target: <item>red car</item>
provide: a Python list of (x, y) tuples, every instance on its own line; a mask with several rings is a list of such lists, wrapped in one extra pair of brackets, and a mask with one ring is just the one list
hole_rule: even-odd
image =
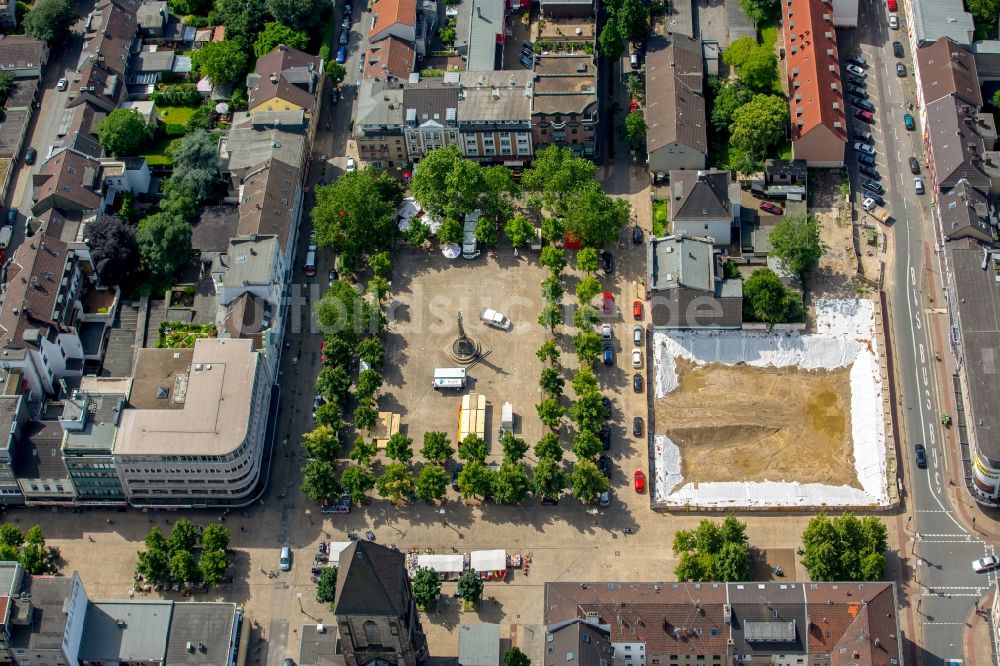
[(889, 12), (893, 13), (897, 13), (898, 9), (897, 0), (887, 0), (887, 7)]
[(859, 109), (855, 111), (855, 117), (866, 122), (870, 123), (874, 122), (874, 118), (873, 113), (863, 110)]
[(636, 300), (633, 303), (633, 313), (634, 319), (638, 321), (642, 320), (643, 316), (643, 306), (642, 301)]
[(759, 208), (775, 215), (783, 215), (783, 209), (779, 206), (770, 202), (760, 202)]
[(614, 306), (614, 298), (612, 293), (608, 292), (604, 292), (602, 299), (602, 308), (604, 313), (609, 314), (613, 312)]
[(645, 475), (641, 470), (637, 470), (634, 474), (634, 485), (636, 493), (643, 493), (645, 488)]

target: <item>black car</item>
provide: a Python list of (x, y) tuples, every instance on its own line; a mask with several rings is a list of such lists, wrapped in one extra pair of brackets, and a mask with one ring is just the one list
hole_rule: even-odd
[(611, 430), (609, 424), (603, 424), (600, 429), (600, 438), (602, 445), (603, 450), (610, 450), (611, 446)]
[(601, 252), (601, 256), (602, 268), (605, 273), (609, 273), (613, 272), (614, 268), (614, 263), (613, 256), (611, 252), (605, 250)]
[(632, 242), (635, 244), (641, 244), (643, 241), (643, 232), (641, 228), (635, 225), (632, 230)]
[(531, 69), (533, 66), (533, 61), (531, 57), (523, 52), (519, 56), (519, 61), (524, 68)]
[(612, 403), (610, 399), (606, 396), (602, 398), (602, 405), (605, 411), (605, 419), (610, 418), (612, 413)]
[(867, 179), (862, 182), (862, 187), (867, 190), (876, 194), (881, 195), (885, 193), (885, 188), (880, 184), (870, 179)]
[(898, 58), (904, 58), (904, 52), (902, 44), (898, 41), (894, 41), (892, 45), (894, 55)]
[(460, 463), (455, 466), (452, 473), (451, 482), (453, 490), (459, 491), (458, 482), (459, 475), (464, 468), (464, 465)]
[(338, 90), (336, 89), (335, 89), (331, 91), (331, 102), (334, 103), (338, 103), (340, 98), (340, 94)]
[(847, 62), (854, 64), (862, 68), (867, 68), (868, 65), (866, 60), (860, 55), (854, 54), (847, 57)]
[(868, 94), (864, 86), (850, 86), (847, 91), (849, 94), (856, 95), (862, 97), (867, 98)]
[(877, 181), (881, 180), (881, 176), (879, 172), (872, 168), (864, 165), (859, 166), (859, 172), (863, 175), (869, 178)]
[(326, 402), (322, 395), (314, 395), (313, 414), (314, 419), (316, 414), (316, 413), (320, 406), (321, 406)]
[(868, 131), (854, 129), (853, 134), (854, 139), (870, 144), (874, 143), (873, 142), (873, 137), (872, 133)]
[(632, 379), (632, 383), (634, 392), (639, 393), (643, 392), (643, 377), (640, 373), (635, 373)]
[(925, 448), (922, 444), (918, 443), (914, 445), (915, 461), (917, 467), (922, 469), (927, 467), (927, 463), (926, 452)]
[(26, 164), (31, 165), (35, 162), (37, 155), (36, 149), (32, 147), (28, 147), (26, 151), (24, 160)]
[(847, 75), (847, 81), (852, 85), (864, 87), (865, 86), (865, 82), (864, 78), (851, 74)]
[(879, 195), (874, 193), (867, 193), (867, 197), (871, 199), (874, 203), (880, 206), (884, 206), (885, 202), (883, 198)]
[(545, 497), (541, 498), (541, 504), (547, 506), (557, 506), (559, 502), (557, 499), (553, 499)]
[(896, 63), (896, 70), (897, 76), (903, 78), (907, 74), (905, 65), (902, 63)]
[(634, 436), (638, 437), (642, 435), (643, 425), (643, 421), (642, 417), (633, 417), (633, 424), (632, 431)]
[(908, 163), (912, 174), (920, 174), (920, 166), (918, 160), (912, 156), (908, 158)]
[(601, 455), (598, 460), (598, 465), (602, 473), (610, 480), (611, 474), (611, 459), (605, 455)]
[(856, 96), (852, 98), (852, 103), (855, 107), (871, 112), (875, 112), (875, 106), (871, 102), (866, 99), (861, 98)]

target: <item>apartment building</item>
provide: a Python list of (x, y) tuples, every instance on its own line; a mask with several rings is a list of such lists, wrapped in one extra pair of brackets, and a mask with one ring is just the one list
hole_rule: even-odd
[(504, 164), (510, 166), (522, 166), (533, 156), (531, 111), (533, 86), (531, 71), (510, 70), (491, 72), (463, 72), (459, 74), (459, 88), (457, 114), (460, 147), (464, 157), (488, 164)]
[(417, 162), (430, 151), (458, 142), (458, 128), (457, 113), (459, 94), (458, 86), (450, 77), (447, 82), (440, 79), (426, 79), (406, 85), (403, 90), (404, 136), (408, 160)]
[[(0, 504), (5, 506), (23, 504), (24, 497), (20, 489), (20, 485), (15, 474), (15, 463), (18, 444), (29, 421), (28, 406), (28, 400), (26, 395), (1, 395), (0, 400), (0, 457)], [(4, 661), (0, 654), (0, 662)]]
[(671, 236), (650, 239), (647, 248), (647, 285), (655, 298), (649, 308), (654, 327), (676, 329), (699, 328), (738, 328), (742, 325), (743, 293), (741, 279), (725, 279), (722, 267), (722, 256), (715, 248), (711, 239), (678, 233)]
[(669, 38), (655, 37), (650, 40), (646, 56), (646, 102), (645, 117), (647, 121), (646, 143), (649, 172), (663, 174), (682, 169), (705, 169), (708, 149), (705, 100), (703, 96), (704, 72), (701, 40), (676, 33)]
[(253, 72), (247, 75), (246, 82), (248, 93), (248, 112), (252, 121), (260, 114), (269, 119), (275, 114), (301, 114), (307, 125), (307, 145), (311, 147), (319, 117), (324, 78), (323, 59), (281, 44), (276, 49), (258, 59)]
[(232, 504), (251, 497), (257, 488), (267, 428), (271, 382), (263, 354), (254, 351), (252, 339), (198, 339), (192, 349), (141, 349), (138, 354), (127, 407), (122, 413), (114, 454), (129, 502), (134, 506), (189, 507)]
[(377, 168), (388, 169), (399, 168), (408, 162), (404, 133), (403, 88), (384, 80), (364, 78), (361, 82), (358, 94), (358, 103), (353, 132), (360, 158), (364, 162)]
[(732, 228), (739, 225), (739, 205), (733, 206), (733, 200), (739, 202), (741, 194), (738, 183), (732, 179), (732, 171), (711, 170), (701, 171), (679, 170), (670, 172), (670, 208), (671, 228), (674, 232), (694, 236), (711, 238), (716, 247), (727, 248), (732, 241)]
[(532, 103), (532, 125), (534, 149), (538, 150), (551, 145), (569, 147), (576, 156), (592, 157), (597, 154), (596, 134), (598, 119), (597, 81), (598, 73), (594, 57), (585, 53), (557, 53), (536, 56), (534, 71), (535, 76)]
[(75, 503), (76, 492), (61, 453), (63, 430), (58, 420), (39, 420), (28, 424), (17, 444), (14, 471), (27, 506), (55, 506), (72, 507)]

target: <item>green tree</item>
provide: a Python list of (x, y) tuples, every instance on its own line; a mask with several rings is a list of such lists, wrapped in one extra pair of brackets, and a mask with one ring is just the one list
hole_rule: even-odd
[(543, 434), (539, 441), (535, 445), (534, 450), (536, 457), (540, 460), (549, 459), (558, 462), (562, 460), (563, 456), (563, 449), (558, 435), (552, 432)]
[(488, 451), (486, 442), (480, 437), (474, 434), (469, 434), (458, 444), (458, 457), (467, 462), (476, 461), (481, 462), (485, 461)]
[(434, 463), (442, 464), (453, 456), (455, 452), (446, 433), (438, 431), (429, 431), (424, 434), (423, 439), (423, 445), (420, 452), (423, 457)]
[(297, 30), (307, 31), (318, 26), (327, 14), (327, 4), (322, 0), (267, 0), (267, 9), (276, 20)]
[(504, 666), (531, 666), (530, 660), (518, 647), (512, 647), (503, 655)]
[[(358, 340), (378, 332), (380, 314), (377, 308), (364, 298), (354, 286), (343, 280), (336, 280), (317, 305), (317, 315), (319, 320), (328, 330), (344, 340), (353, 348)], [(346, 357), (350, 358), (350, 351)]]
[(212, 6), (210, 0), (169, 0), (168, 5), (171, 13), (182, 17), (191, 15), (204, 16)]
[(473, 460), (464, 466), (458, 477), (457, 484), (460, 492), (465, 499), (477, 497), (487, 498), (492, 487), (493, 472), (489, 469), (479, 460)]
[(558, 363), (560, 356), (560, 352), (554, 340), (546, 340), (536, 352), (536, 355), (542, 363), (547, 362), (552, 365), (554, 365)]
[(587, 275), (580, 279), (576, 287), (576, 294), (578, 301), (582, 304), (586, 304), (593, 300), (603, 289), (598, 279), (590, 275)]
[(591, 274), (595, 273), (599, 266), (597, 249), (591, 247), (581, 248), (577, 253), (576, 260), (577, 269), (586, 273)]
[(449, 476), (445, 470), (439, 465), (435, 464), (426, 464), (421, 469), (416, 478), (416, 495), (419, 499), (430, 500), (440, 500), (444, 498), (449, 481)]
[(316, 201), (311, 214), (319, 246), (329, 247), (342, 256), (346, 266), (353, 267), (359, 258), (375, 250), (393, 247), (398, 233), (395, 213), (403, 197), (399, 184), (384, 172), (374, 169), (366, 169), (344, 174), (328, 185), (318, 186), (316, 190)]
[(554, 429), (558, 427), (565, 412), (565, 408), (560, 404), (558, 399), (550, 397), (545, 399), (535, 407), (543, 424), (550, 428)]
[(600, 391), (597, 380), (591, 368), (582, 368), (571, 378), (571, 384), (576, 395), (581, 396), (591, 393), (599, 393)]
[(170, 570), (170, 557), (169, 552), (165, 549), (152, 550), (147, 547), (147, 549), (138, 553), (138, 559), (136, 569), (136, 573), (150, 583), (158, 583), (166, 581), (169, 576)]
[(751, 573), (750, 556), (745, 524), (730, 515), (725, 518), (721, 524), (710, 520), (702, 520), (696, 530), (680, 530), (674, 534), (673, 552), (679, 556), (679, 562), (674, 574), (680, 581), (742, 581), (749, 580)]
[(360, 396), (374, 396), (383, 383), (383, 379), (380, 373), (373, 368), (368, 368), (360, 373), (357, 382), (356, 394)]
[(467, 604), (471, 606), (478, 606), (482, 599), (484, 586), (483, 581), (479, 578), (474, 569), (470, 569), (461, 575), (457, 582), (457, 595)]
[(25, 536), (17, 525), (10, 523), (3, 523), (0, 527), (0, 544), (18, 549), (25, 542)]
[(731, 144), (736, 148), (756, 156), (762, 156), (769, 147), (783, 141), (788, 123), (788, 109), (786, 101), (781, 97), (774, 95), (757, 95), (749, 102), (734, 111), (730, 130)]
[(323, 426), (331, 428), (333, 431), (338, 432), (348, 426), (343, 417), (343, 412), (340, 404), (333, 402), (324, 402), (314, 411), (314, 421), (316, 426)]
[(377, 453), (377, 444), (373, 441), (358, 437), (355, 441), (354, 445), (348, 456), (350, 460), (355, 462), (362, 467), (366, 467), (370, 466), (372, 460)]
[(368, 364), (373, 367), (379, 367), (383, 364), (385, 351), (383, 344), (379, 338), (375, 337), (369, 337), (360, 341), (357, 349), (359, 357)]
[(621, 57), (624, 50), (624, 37), (621, 32), (618, 22), (613, 19), (613, 15), (609, 12), (608, 19), (601, 31), (598, 40), (598, 45), (600, 53), (609, 61), (614, 61)]
[(562, 239), (565, 233), (565, 226), (560, 218), (550, 216), (542, 219), (541, 226), (542, 237), (549, 242), (556, 242)]
[(578, 433), (574, 439), (573, 452), (579, 460), (591, 460), (599, 454), (602, 449), (602, 443), (598, 436), (589, 430), (585, 430)]
[(523, 439), (515, 436), (509, 431), (505, 431), (500, 440), (503, 451), (503, 458), (505, 462), (519, 462), (524, 456), (529, 448), (527, 442)]
[(462, 243), (464, 236), (464, 231), (462, 223), (455, 219), (447, 218), (442, 221), (442, 223), (438, 230), (437, 235), (439, 241), (444, 244), (457, 244)]
[(795, 271), (805, 283), (810, 273), (818, 266), (819, 261), (828, 249), (821, 239), (818, 221), (813, 215), (787, 217), (777, 224), (767, 237), (772, 247), (772, 254), (782, 260), (789, 270)]
[(209, 79), (214, 85), (223, 85), (236, 82), (247, 68), (247, 55), (238, 40), (232, 39), (228, 39), (218, 42), (209, 42), (191, 53), (192, 67), (204, 77)]
[(317, 376), (315, 387), (316, 392), (329, 402), (333, 402), (339, 405), (343, 404), (350, 392), (351, 377), (347, 370), (342, 366), (331, 367), (327, 366), (322, 368)]
[(554, 332), (554, 328), (558, 325), (562, 323), (562, 312), (559, 306), (554, 303), (548, 302), (542, 309), (538, 319), (538, 324), (550, 330), (550, 332)]
[(148, 139), (149, 133), (146, 123), (142, 116), (134, 110), (119, 108), (114, 110), (94, 126), (94, 131), (103, 149), (115, 157), (133, 156)]
[(725, 64), (738, 71), (749, 58), (760, 46), (754, 37), (750, 36), (743, 36), (731, 42), (729, 46), (724, 49), (722, 56)]
[(344, 65), (336, 62), (335, 60), (331, 60), (325, 64), (325, 72), (330, 85), (334, 88), (339, 87), (343, 81), (346, 75), (346, 69)]
[(75, 13), (69, 0), (38, 0), (25, 15), (22, 23), (22, 27), (26, 35), (52, 45), (61, 40), (76, 17)]
[(202, 582), (210, 588), (215, 587), (222, 583), (224, 577), (229, 565), (229, 562), (225, 552), (219, 549), (203, 550), (199, 558), (198, 567), (200, 571)]
[(801, 536), (805, 552), (802, 561), (813, 581), (851, 581), (878, 580), (884, 573), (884, 555), (888, 545), (888, 534), (884, 525), (876, 516), (869, 516), (859, 519), (852, 514), (846, 513), (831, 520), (824, 513), (812, 518)]
[(631, 98), (636, 99), (643, 96), (645, 89), (644, 78), (634, 72), (629, 74), (626, 80), (626, 91)]
[(157, 213), (145, 218), (140, 224), (135, 238), (139, 247), (142, 265), (152, 280), (157, 282), (167, 280), (191, 259), (191, 226), (184, 220), (161, 213)]
[(383, 473), (376, 481), (376, 489), (380, 496), (391, 501), (396, 504), (401, 504), (414, 496), (415, 484), (413, 475), (405, 464), (397, 462), (387, 464)]
[(597, 309), (588, 304), (583, 304), (574, 309), (573, 318), (573, 323), (576, 328), (588, 331), (592, 329), (600, 320), (601, 316)]
[(303, 476), (300, 488), (303, 494), (311, 500), (318, 503), (328, 503), (330, 499), (339, 493), (339, 489), (333, 464), (328, 460), (309, 459), (301, 470)]
[(185, 518), (180, 518), (175, 522), (168, 539), (169, 551), (171, 555), (175, 554), (180, 551), (192, 551), (200, 538), (200, 529), (190, 521)]
[(397, 462), (407, 463), (412, 459), (413, 453), (412, 446), (413, 440), (402, 433), (397, 432), (390, 437), (386, 445), (386, 453), (389, 458)]
[(547, 367), (542, 370), (539, 382), (539, 386), (545, 392), (547, 396), (558, 399), (562, 395), (565, 382), (559, 369), (555, 367)]
[(198, 566), (192, 553), (188, 551), (182, 550), (176, 552), (171, 556), (169, 564), (170, 576), (174, 581), (183, 582), (195, 581), (198, 577)]
[(622, 229), (629, 220), (631, 207), (627, 200), (611, 197), (604, 192), (602, 186), (594, 179), (584, 184), (577, 190), (566, 197), (567, 209), (563, 219), (567, 232), (586, 245), (597, 246), (616, 240)]
[(362, 404), (357, 406), (354, 412), (354, 422), (356, 429), (370, 431), (374, 429), (378, 421), (378, 410), (369, 404)]
[(600, 355), (602, 350), (602, 345), (600, 337), (595, 331), (583, 330), (578, 333), (571, 339), (582, 366), (594, 363)]
[(549, 277), (544, 279), (541, 284), (542, 297), (549, 303), (558, 304), (564, 294), (564, 290), (559, 281), (557, 274), (553, 273)]
[(230, 545), (231, 535), (230, 531), (221, 525), (209, 524), (202, 530), (201, 537), (201, 542), (203, 550), (216, 550), (227, 551)]
[(318, 459), (333, 462), (336, 458), (340, 451), (340, 443), (336, 432), (330, 427), (321, 425), (308, 432), (303, 434), (302, 446), (305, 451), (308, 458)]
[(433, 569), (425, 567), (419, 567), (415, 572), (412, 579), (412, 592), (415, 603), (421, 609), (426, 611), (432, 609), (440, 593), (441, 585), (437, 572)]
[(539, 263), (543, 266), (549, 269), (552, 276), (557, 276), (563, 271), (567, 264), (565, 252), (563, 249), (552, 246), (546, 246), (542, 248), (539, 259)]
[(318, 602), (326, 604), (332, 604), (335, 598), (338, 575), (338, 566), (330, 566), (323, 569), (319, 576), (316, 587), (316, 597)]
[(721, 79), (717, 77), (711, 77), (710, 84), (714, 91), (714, 100), (711, 111), (711, 122), (718, 131), (728, 132), (735, 110), (749, 102), (754, 98), (754, 91), (739, 79)]
[(226, 37), (230, 40), (239, 39), (246, 45), (252, 44), (268, 19), (271, 15), (265, 0), (215, 0), (213, 10), (210, 14), (209, 21), (211, 25), (224, 25), (226, 29)]
[(1000, 88), (994, 92), (992, 99), (993, 106), (996, 108), (1000, 108)]
[[(756, 24), (769, 23), (774, 22), (780, 13), (778, 0), (741, 0), (741, 5), (746, 15)], [(994, 11), (994, 17), (998, 14)]]
[(482, 212), (483, 216), (494, 223), (493, 232), (495, 238), (497, 226), (506, 220), (510, 220), (514, 212), (513, 202), (515, 196), (519, 193), (519, 189), (514, 179), (510, 169), (502, 165), (496, 165), (482, 168), (482, 176), (484, 187), (479, 199), (478, 206)]
[(416, 165), (410, 185), (410, 190), (423, 207), (435, 217), (460, 220), (477, 208), (481, 196), (487, 188), (482, 167), (477, 163), (464, 159), (457, 145), (452, 145), (432, 150)]
[(523, 465), (515, 462), (504, 460), (499, 469), (492, 479), (492, 494), (495, 501), (504, 504), (522, 504), (526, 498), (530, 488), (530, 484), (527, 473)]
[(646, 37), (649, 31), (649, 8), (640, 0), (620, 0), (614, 14), (615, 21), (619, 26), (619, 31), (622, 36), (635, 44)]
[(590, 503), (596, 500), (598, 496), (607, 490), (609, 486), (608, 480), (593, 461), (585, 459), (577, 462), (573, 467), (570, 477), (570, 484), (574, 496), (583, 503)]
[(390, 273), (392, 265), (392, 259), (390, 254), (387, 250), (382, 250), (372, 254), (368, 258), (369, 267), (374, 275), (384, 277), (388, 277)]
[(199, 202), (209, 198), (221, 182), (220, 171), (220, 162), (218, 154), (218, 140), (212, 133), (200, 128), (185, 135), (171, 153), (174, 169), (170, 181), (173, 185), (185, 188), (191, 191)]
[(625, 141), (630, 149), (637, 150), (645, 146), (647, 126), (643, 113), (640, 111), (634, 111), (626, 115), (622, 122), (621, 131)]
[(732, 259), (727, 259), (723, 264), (723, 275), (724, 279), (742, 279), (742, 274), (739, 269), (739, 265)]
[(90, 250), (92, 265), (102, 286), (117, 286), (131, 283), (139, 266), (139, 250), (135, 235), (135, 227), (120, 217), (107, 215), (98, 217), (87, 225), (87, 235), (86, 242)]
[[(541, 201), (545, 207), (558, 215), (564, 215), (568, 205), (566, 200), (570, 194), (577, 192), (589, 182), (596, 182), (596, 165), (591, 161), (574, 155), (569, 147), (562, 147), (553, 144), (536, 152), (532, 167), (523, 173), (521, 182), (523, 191), (539, 193)], [(550, 240), (557, 240), (563, 234), (559, 233), (554, 235), (546, 234), (545, 223), (543, 220), (543, 235)], [(614, 58), (605, 48), (601, 39), (601, 52), (607, 57)]]
[(509, 220), (504, 227), (504, 234), (515, 248), (523, 247), (527, 242), (535, 237), (535, 225), (523, 215), (516, 215)]
[(776, 56), (773, 50), (762, 45), (751, 52), (740, 68), (740, 78), (750, 88), (759, 92), (768, 92), (773, 90), (779, 74), (777, 66)]
[(52, 568), (50, 560), (43, 546), (35, 544), (27, 543), (22, 549), (17, 559), (23, 568), (31, 575), (37, 575), (49, 573)]
[(779, 323), (787, 321), (787, 313), (786, 290), (779, 277), (769, 268), (759, 268), (754, 270), (744, 285), (744, 306), (746, 313), (751, 315), (754, 320), (770, 323)]
[(269, 53), (282, 44), (300, 50), (307, 49), (309, 42), (309, 35), (305, 32), (295, 30), (279, 22), (269, 22), (264, 25), (264, 30), (259, 34), (253, 46), (254, 54), (259, 58)]
[(566, 487), (566, 474), (560, 465), (559, 460), (548, 457), (541, 457), (535, 467), (532, 482), (532, 488), (535, 495), (540, 498), (544, 499), (557, 500)]
[(341, 474), (340, 484), (345, 492), (349, 494), (352, 502), (359, 504), (365, 499), (367, 492), (374, 488), (375, 484), (375, 476), (359, 463), (348, 467)]
[(44, 537), (42, 532), (40, 526), (36, 524), (30, 528), (25, 534), (25, 543), (44, 547), (45, 543)]

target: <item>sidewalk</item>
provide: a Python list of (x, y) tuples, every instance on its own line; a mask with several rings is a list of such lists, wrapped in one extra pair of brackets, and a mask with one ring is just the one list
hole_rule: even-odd
[[(964, 633), (963, 650), (965, 666), (991, 666), (995, 664), (993, 653), (994, 640), (992, 634), (989, 610), (992, 606), (995, 590), (990, 590), (979, 602), (979, 607), (970, 609), (968, 618), (966, 620), (966, 629)], [(983, 614), (977, 613), (979, 609), (983, 609)]]

